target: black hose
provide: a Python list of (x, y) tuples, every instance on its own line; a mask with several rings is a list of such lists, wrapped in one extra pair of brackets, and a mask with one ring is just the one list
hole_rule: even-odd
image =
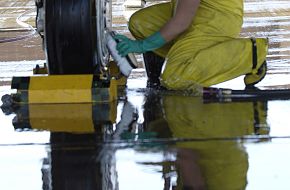
[(36, 34), (36, 32), (35, 28), (30, 25), (19, 20), (21, 17), (31, 11), (33, 10), (28, 10), (30, 11), (27, 11), (19, 16), (18, 16), (16, 20), (19, 25), (24, 27), (25, 30), (30, 29), (31, 32), (29, 34), (15, 37), (11, 38), (8, 38), (0, 39), (0, 43), (4, 43), (13, 42), (26, 39), (29, 38), (30, 38)]
[(8, 38), (0, 39), (0, 43), (5, 43), (18, 41), (30, 38), (36, 34), (36, 31), (35, 30), (30, 33), (26, 35), (19, 36), (11, 38)]
[(255, 89), (246, 89), (244, 90), (232, 90), (232, 95), (243, 96), (247, 95), (258, 96), (270, 96), (268, 97), (275, 96), (285, 96), (290, 97), (290, 89), (268, 89), (263, 90)]
[(175, 90), (169, 90), (164, 88), (158, 89), (146, 89), (142, 92), (145, 93), (156, 93), (162, 95), (173, 95), (182, 96), (203, 97), (204, 101), (207, 102), (220, 102), (243, 101), (258, 101), (266, 100), (264, 101), (273, 100), (286, 100), (290, 99), (290, 89), (267, 89), (261, 90), (257, 88), (254, 88), (242, 90), (236, 90), (221, 88), (217, 88), (207, 87), (205, 88), (199, 88), (195, 90), (181, 90), (183, 91)]
[(205, 88), (204, 90), (203, 97), (206, 103), (207, 102), (228, 102), (239, 101), (237, 102), (246, 101), (260, 101), (279, 100), (286, 100), (290, 99), (290, 89), (267, 89), (261, 90), (257, 88), (241, 90), (235, 90), (219, 88)]

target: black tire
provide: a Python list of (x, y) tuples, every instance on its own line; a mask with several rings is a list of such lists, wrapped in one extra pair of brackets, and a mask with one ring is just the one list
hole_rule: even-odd
[[(96, 29), (97, 25), (96, 20), (96, 9), (95, 0), (44, 0), (45, 12), (44, 44), (48, 66), (49, 74), (94, 74), (102, 61), (102, 55), (99, 55), (98, 48), (105, 48), (103, 47), (97, 47), (97, 40)], [(105, 26), (97, 26), (101, 28)]]

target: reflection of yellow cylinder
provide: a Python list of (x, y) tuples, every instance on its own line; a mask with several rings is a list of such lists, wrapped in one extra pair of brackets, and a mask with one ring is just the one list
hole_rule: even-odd
[(38, 105), (30, 104), (29, 107), (29, 116), (30, 124), (33, 129), (46, 130), (54, 132), (63, 132), (86, 133), (90, 133), (94, 132), (94, 124), (92, 118), (92, 104), (64, 104), (60, 105), (54, 104)]
[[(204, 104), (201, 98), (185, 97), (168, 96), (163, 98), (164, 111), (170, 130), (175, 138), (201, 139), (199, 141), (183, 142), (177, 143), (177, 148), (186, 149), (199, 156), (199, 165), (208, 189), (221, 189), (225, 190), (240, 189), (245, 189), (247, 183), (246, 179), (248, 167), (248, 159), (247, 154), (243, 146), (238, 142), (234, 138), (254, 134), (257, 121), (266, 126), (266, 105), (262, 102), (225, 103), (214, 103)], [(216, 138), (221, 140), (214, 140)], [(233, 138), (229, 140), (226, 138)]]
[(47, 130), (53, 132), (60, 132), (83, 133), (93, 133), (95, 130), (95, 125), (99, 125), (111, 123), (112, 124), (116, 122), (116, 116), (117, 108), (116, 101), (108, 104), (92, 104), (88, 103), (84, 104), (28, 104), (28, 118), (21, 118), (21, 116), (17, 116), (21, 119), (28, 119), (31, 128), (38, 130)]

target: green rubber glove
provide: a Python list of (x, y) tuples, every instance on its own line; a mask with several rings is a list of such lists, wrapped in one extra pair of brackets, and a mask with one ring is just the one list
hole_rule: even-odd
[(114, 39), (116, 39), (118, 43), (117, 44), (117, 49), (119, 54), (124, 57), (125, 56), (129, 53), (143, 53), (157, 49), (161, 47), (166, 43), (165, 39), (161, 36), (160, 32), (157, 32), (143, 40), (133, 40), (123, 35), (118, 34), (114, 36)]

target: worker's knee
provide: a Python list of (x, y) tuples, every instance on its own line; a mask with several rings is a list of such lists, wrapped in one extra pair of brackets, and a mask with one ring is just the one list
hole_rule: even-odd
[(160, 3), (162, 4), (158, 4), (144, 8), (136, 12), (131, 16), (129, 20), (128, 27), (132, 35), (137, 39), (142, 39), (147, 37), (151, 35), (157, 31), (168, 21), (171, 16), (171, 8), (170, 3)]
[(129, 30), (134, 37), (138, 39), (143, 38), (142, 31), (144, 31), (144, 22), (142, 22), (142, 18), (144, 17), (144, 14), (142, 10), (136, 12), (130, 17), (128, 25)]
[(138, 11), (133, 14), (132, 15), (129, 20), (128, 27), (130, 31), (135, 29), (136, 27), (137, 29), (138, 24), (136, 23), (139, 23), (140, 19), (138, 15), (139, 15), (139, 12)]

